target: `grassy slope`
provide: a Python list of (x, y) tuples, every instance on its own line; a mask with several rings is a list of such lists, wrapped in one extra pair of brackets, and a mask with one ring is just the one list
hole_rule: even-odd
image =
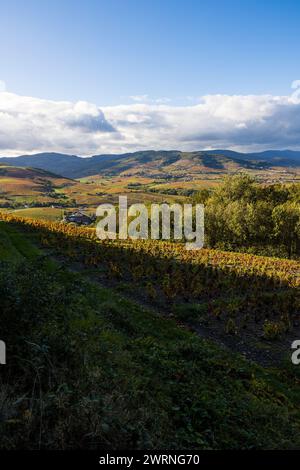
[(14, 263), (26, 259), (30, 260), (34, 258), (40, 254), (40, 250), (29, 241), (23, 234), (18, 231), (12, 226), (0, 221), (0, 260), (8, 261)]
[(63, 209), (54, 207), (33, 207), (35, 208), (18, 209), (14, 211), (14, 214), (21, 217), (25, 217), (37, 219), (42, 219), (54, 221), (57, 220), (61, 220), (63, 215)]
[(295, 375), (297, 370), (288, 366), (285, 370), (269, 371), (249, 363), (239, 356), (228, 352), (176, 325), (174, 321), (161, 318), (110, 290), (102, 288), (86, 280), (82, 274), (75, 274), (38, 261), (32, 266), (32, 261), (39, 253), (28, 237), (1, 223), (0, 228), (1, 239), (12, 242), (2, 244), (0, 258), (12, 261), (27, 259), (24, 265), (1, 267), (0, 291), (2, 302), (2, 335), (8, 346), (8, 364), (0, 381), (2, 447), (51, 448), (89, 447), (106, 448), (273, 448), (300, 447), (299, 434), (299, 378)]
[[(146, 241), (120, 242), (105, 244), (99, 243), (94, 230), (36, 220), (22, 221), (11, 215), (3, 214), (3, 220), (8, 220), (22, 230), (30, 231), (37, 243), (49, 250), (52, 255), (81, 272), (109, 288), (116, 287), (123, 295), (166, 314), (177, 317), (181, 321), (190, 326), (203, 336), (207, 336), (229, 347), (264, 365), (279, 364), (282, 359), (290, 355), (290, 345), (299, 334), (299, 263), (293, 261), (205, 249), (195, 252), (189, 252), (180, 244)], [(161, 273), (158, 280), (156, 272)]]

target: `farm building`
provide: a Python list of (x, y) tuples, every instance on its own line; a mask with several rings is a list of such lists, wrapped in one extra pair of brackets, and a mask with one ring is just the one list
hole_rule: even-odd
[(78, 211), (66, 214), (65, 213), (64, 220), (64, 221), (68, 223), (75, 223), (78, 225), (88, 225), (92, 224), (95, 220), (95, 216), (91, 216), (83, 212), (78, 210)]

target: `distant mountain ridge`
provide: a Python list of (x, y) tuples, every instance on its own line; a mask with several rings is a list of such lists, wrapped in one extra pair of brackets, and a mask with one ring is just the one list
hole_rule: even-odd
[(276, 166), (280, 164), (284, 166), (300, 166), (300, 151), (286, 150), (270, 150), (259, 152), (249, 153), (245, 153), (237, 152), (229, 150), (214, 150), (211, 152), (218, 154), (222, 154), (231, 157), (229, 156), (245, 159), (261, 161), (270, 162)]
[(159, 151), (148, 150), (121, 154), (106, 154), (83, 158), (78, 156), (58, 153), (41, 153), (33, 155), (24, 155), (16, 157), (0, 157), (0, 164), (22, 167), (32, 167), (55, 173), (68, 178), (78, 178), (101, 173), (103, 175), (146, 175), (155, 177), (180, 176), (187, 174), (197, 175), (206, 172), (225, 172), (246, 169), (260, 170), (275, 167), (285, 167), (300, 168), (300, 151), (284, 150), (271, 150), (254, 153), (243, 153), (230, 150), (217, 150), (186, 152), (173, 150), (167, 151), (163, 150)]

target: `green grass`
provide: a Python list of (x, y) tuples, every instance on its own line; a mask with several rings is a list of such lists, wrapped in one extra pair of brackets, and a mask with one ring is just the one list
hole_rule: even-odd
[[(6, 253), (19, 253), (18, 263), (0, 263), (1, 337), (7, 343), (7, 363), (0, 378), (1, 440), (0, 447), (8, 449), (65, 449), (76, 448), (119, 449), (167, 449), (300, 448), (299, 402), (300, 397), (298, 368), (288, 366), (281, 370), (268, 370), (250, 363), (240, 356), (232, 353), (178, 326), (174, 320), (161, 317), (110, 289), (104, 288), (90, 281), (82, 274), (75, 274), (54, 263), (40, 259), (33, 243), (22, 234), (0, 224), (0, 233), (11, 240), (13, 248)], [(32, 253), (24, 260), (24, 250)]]
[(35, 207), (37, 208), (32, 208), (18, 209), (13, 211), (17, 216), (21, 217), (25, 217), (37, 219), (44, 219), (52, 221), (53, 220), (61, 220), (63, 213), (63, 209), (59, 208), (45, 207)]
[(2, 226), (3, 224), (1, 221), (0, 230), (0, 259), (6, 261), (14, 261), (22, 259), (22, 256), (13, 244), (11, 238), (10, 238), (5, 230), (2, 230)]
[(3, 222), (0, 222), (0, 260), (16, 262), (20, 261), (25, 258), (30, 260), (41, 254), (40, 250), (31, 242), (29, 240), (25, 233), (19, 231), (11, 225), (7, 224)]

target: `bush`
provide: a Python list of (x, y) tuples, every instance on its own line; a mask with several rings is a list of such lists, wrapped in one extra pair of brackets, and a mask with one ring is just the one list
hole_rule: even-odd
[(279, 322), (271, 321), (266, 320), (263, 326), (263, 330), (264, 338), (268, 340), (275, 340), (281, 337), (284, 332), (286, 332), (286, 327), (284, 323), (280, 321)]

